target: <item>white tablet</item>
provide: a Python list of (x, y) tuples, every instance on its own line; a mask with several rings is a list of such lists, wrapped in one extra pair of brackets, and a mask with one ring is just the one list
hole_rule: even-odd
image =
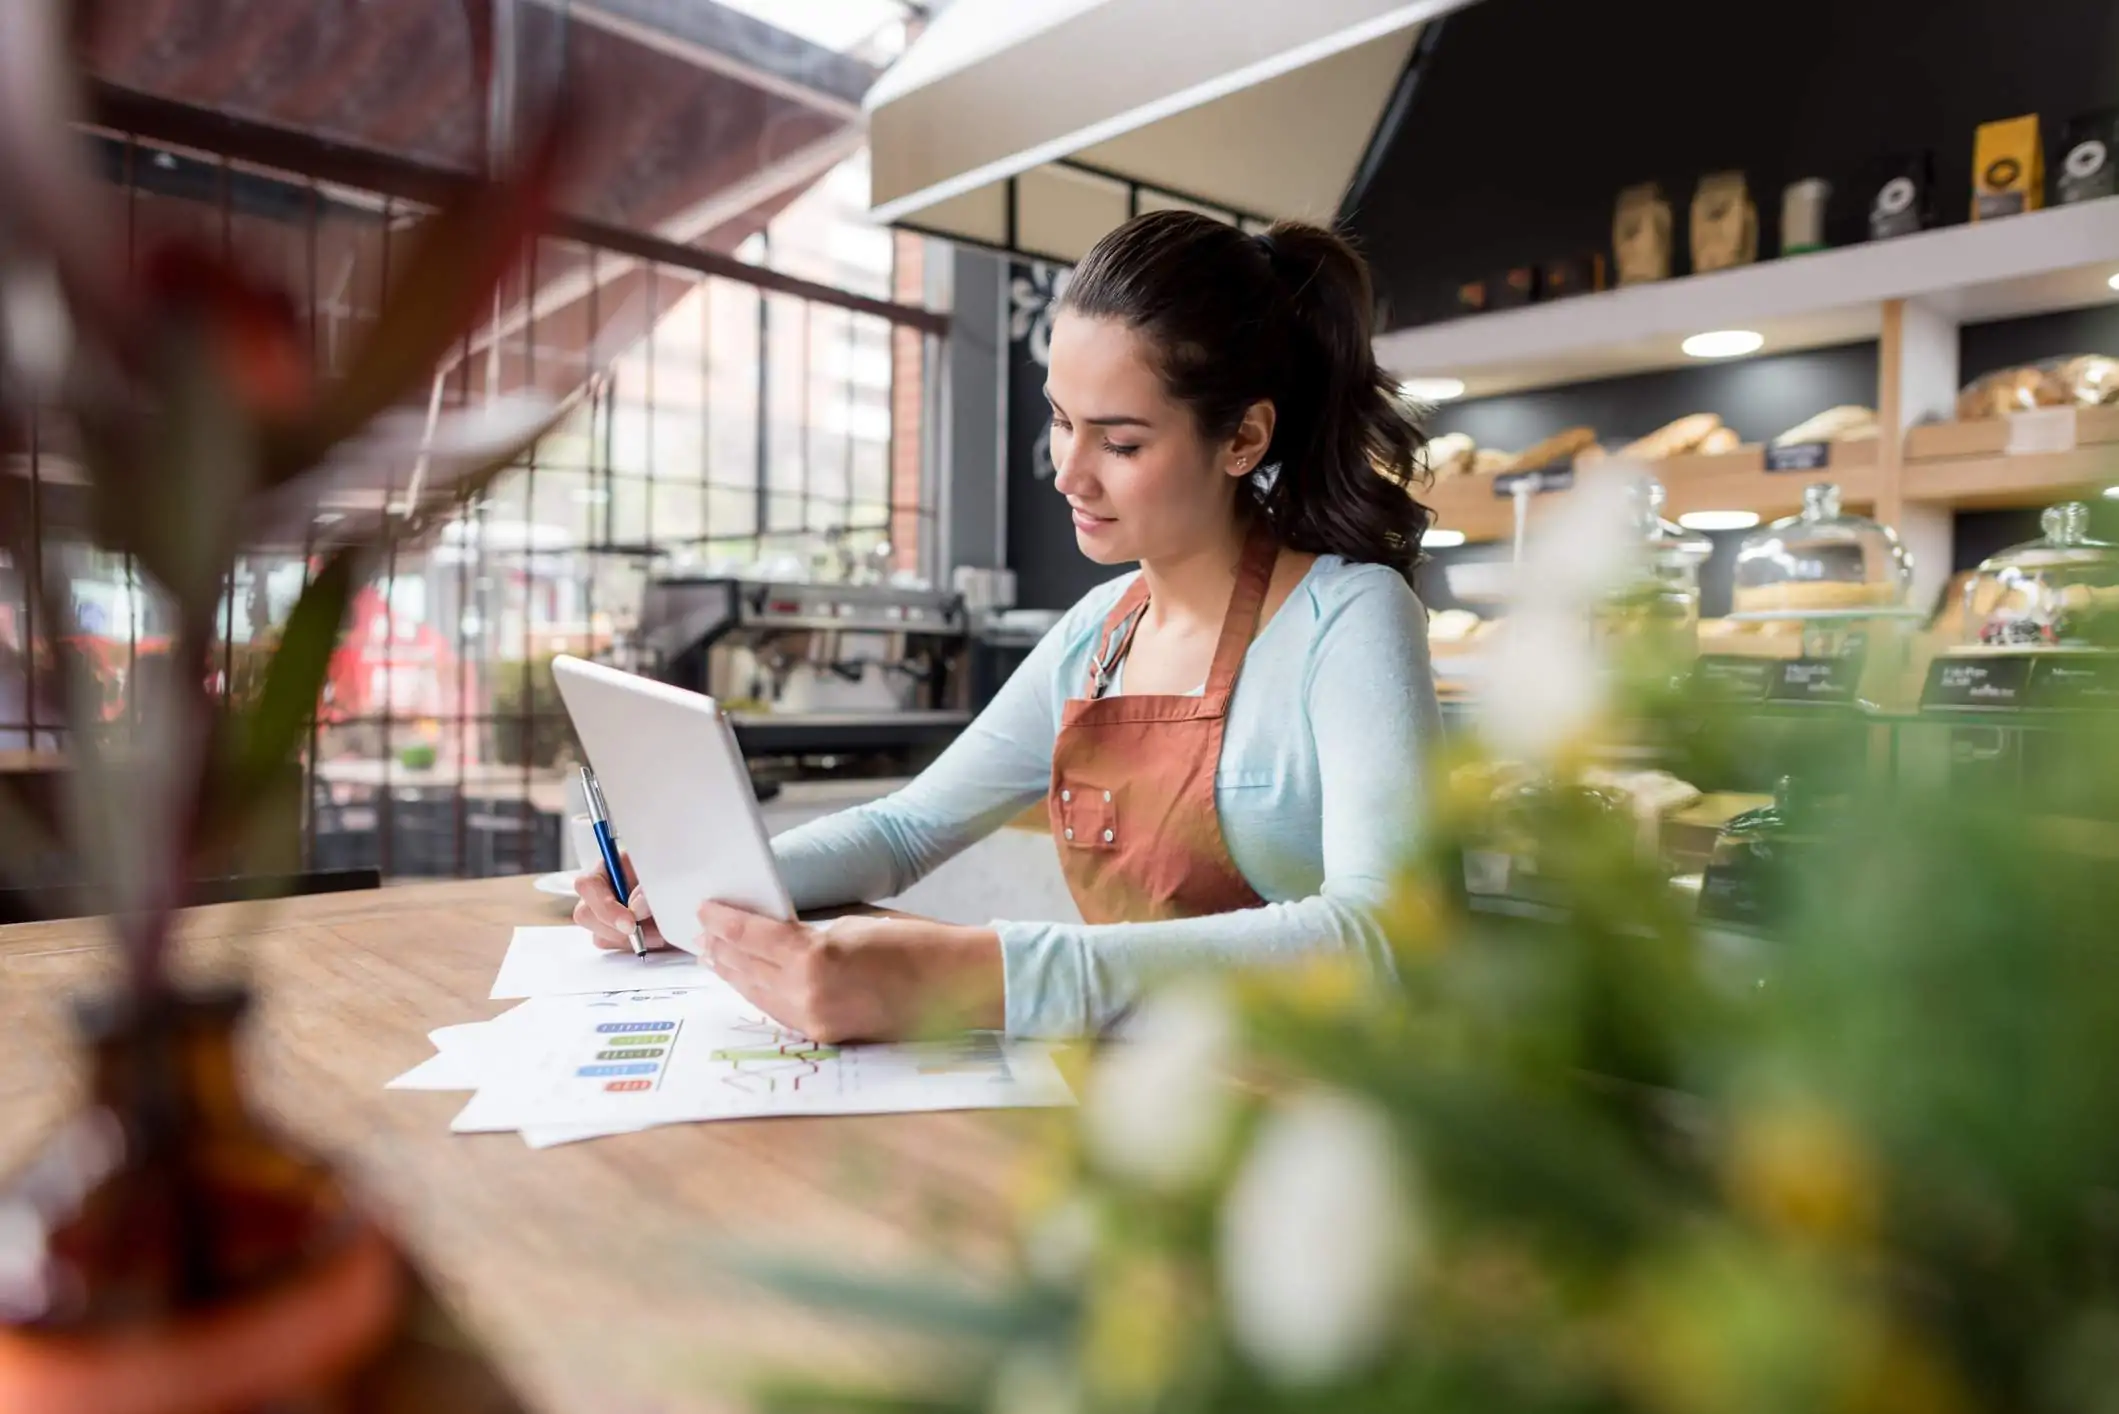
[(631, 860), (669, 943), (695, 952), (698, 907), (710, 900), (788, 922), (795, 918), (791, 898), (779, 874), (753, 787), (731, 727), (715, 699), (561, 654), (551, 663), (557, 686), (604, 795), (614, 832)]

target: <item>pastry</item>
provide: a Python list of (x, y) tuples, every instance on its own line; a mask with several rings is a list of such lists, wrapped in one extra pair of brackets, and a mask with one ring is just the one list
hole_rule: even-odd
[(1706, 436), (1695, 450), (1699, 455), (1722, 455), (1738, 451), (1742, 445), (1742, 439), (1734, 429), (1727, 426), (1719, 426)]
[(1476, 613), (1462, 609), (1441, 610), (1431, 615), (1428, 626), (1428, 636), (1431, 643), (1456, 643), (1468, 641), (1482, 620)]
[(2056, 405), (2066, 400), (2064, 389), (2058, 380), (2035, 367), (2003, 369), (1977, 380), (1961, 391), (1956, 409), (1959, 420), (1976, 420), (2003, 417), (2014, 412)]
[(1622, 458), (1637, 460), (1657, 460), (1694, 451), (1702, 441), (1721, 426), (1720, 417), (1710, 412), (1682, 417), (1622, 448), (1618, 454)]
[(1874, 584), (1844, 581), (1806, 581), (1790, 580), (1764, 585), (1736, 587), (1733, 594), (1734, 608), (1740, 612), (1804, 612), (1818, 610), (1889, 606), (1897, 601), (1896, 586), (1885, 583)]
[(1470, 435), (1459, 432), (1439, 435), (1429, 440), (1425, 448), (1425, 462), (1436, 480), (1470, 473), (1477, 446)]
[(2119, 402), (2119, 360), (2100, 355), (2086, 355), (2064, 360), (2054, 372), (2068, 401), (2081, 406), (2095, 406)]
[(1540, 470), (1569, 462), (1578, 453), (1596, 442), (1596, 433), (1590, 427), (1575, 427), (1554, 435), (1517, 454), (1505, 469), (1512, 472)]
[(1842, 442), (1874, 438), (1877, 434), (1876, 414), (1872, 409), (1856, 405), (1843, 405), (1828, 409), (1773, 438), (1773, 445), (1780, 447), (1820, 442)]

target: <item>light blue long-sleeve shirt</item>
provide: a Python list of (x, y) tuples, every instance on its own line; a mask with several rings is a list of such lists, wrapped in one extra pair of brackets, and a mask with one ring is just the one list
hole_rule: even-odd
[[(1214, 794), (1231, 859), (1265, 905), (1227, 914), (1167, 921), (1098, 925), (997, 921), (1005, 972), (1007, 1031), (1020, 1036), (1071, 1036), (1097, 1032), (1123, 1015), (1155, 975), (1209, 961), (1241, 966), (1319, 952), (1358, 953), (1387, 974), (1389, 953), (1376, 917), (1417, 824), (1427, 752), (1441, 735), (1422, 607), (1405, 580), (1391, 569), (1322, 556), (1255, 638), (1241, 667), (1229, 712)], [(1081, 695), (1102, 622), (1134, 576), (1129, 574), (1093, 589), (1049, 631), (985, 710), (927, 770), (891, 796), (796, 828), (775, 839), (775, 852), (798, 909), (895, 896), (963, 849), (1006, 823), (1046, 795), (1064, 702)]]

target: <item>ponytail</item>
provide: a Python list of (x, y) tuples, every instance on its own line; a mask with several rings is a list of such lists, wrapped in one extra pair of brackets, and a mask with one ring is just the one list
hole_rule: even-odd
[(1427, 481), (1420, 454), (1425, 440), (1410, 408), (1373, 357), (1371, 284), (1365, 262), (1338, 234), (1315, 226), (1283, 222), (1256, 237), (1196, 212), (1162, 211), (1136, 217), (1105, 236), (1076, 270), (1061, 303), (1086, 316), (1118, 319), (1145, 336), (1158, 352), (1162, 376), (1173, 397), (1190, 407), (1203, 434), (1216, 440), (1232, 436), (1249, 406), (1266, 399), (1276, 406), (1275, 430), (1261, 470), (1246, 485), (1285, 546), (1411, 571), (1430, 516), (1411, 491)]

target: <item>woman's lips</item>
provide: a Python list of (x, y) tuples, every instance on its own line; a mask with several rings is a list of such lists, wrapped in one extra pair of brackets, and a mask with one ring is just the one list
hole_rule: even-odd
[(1115, 523), (1115, 518), (1096, 516), (1077, 507), (1072, 509), (1072, 520), (1076, 529), (1085, 533), (1094, 533)]

